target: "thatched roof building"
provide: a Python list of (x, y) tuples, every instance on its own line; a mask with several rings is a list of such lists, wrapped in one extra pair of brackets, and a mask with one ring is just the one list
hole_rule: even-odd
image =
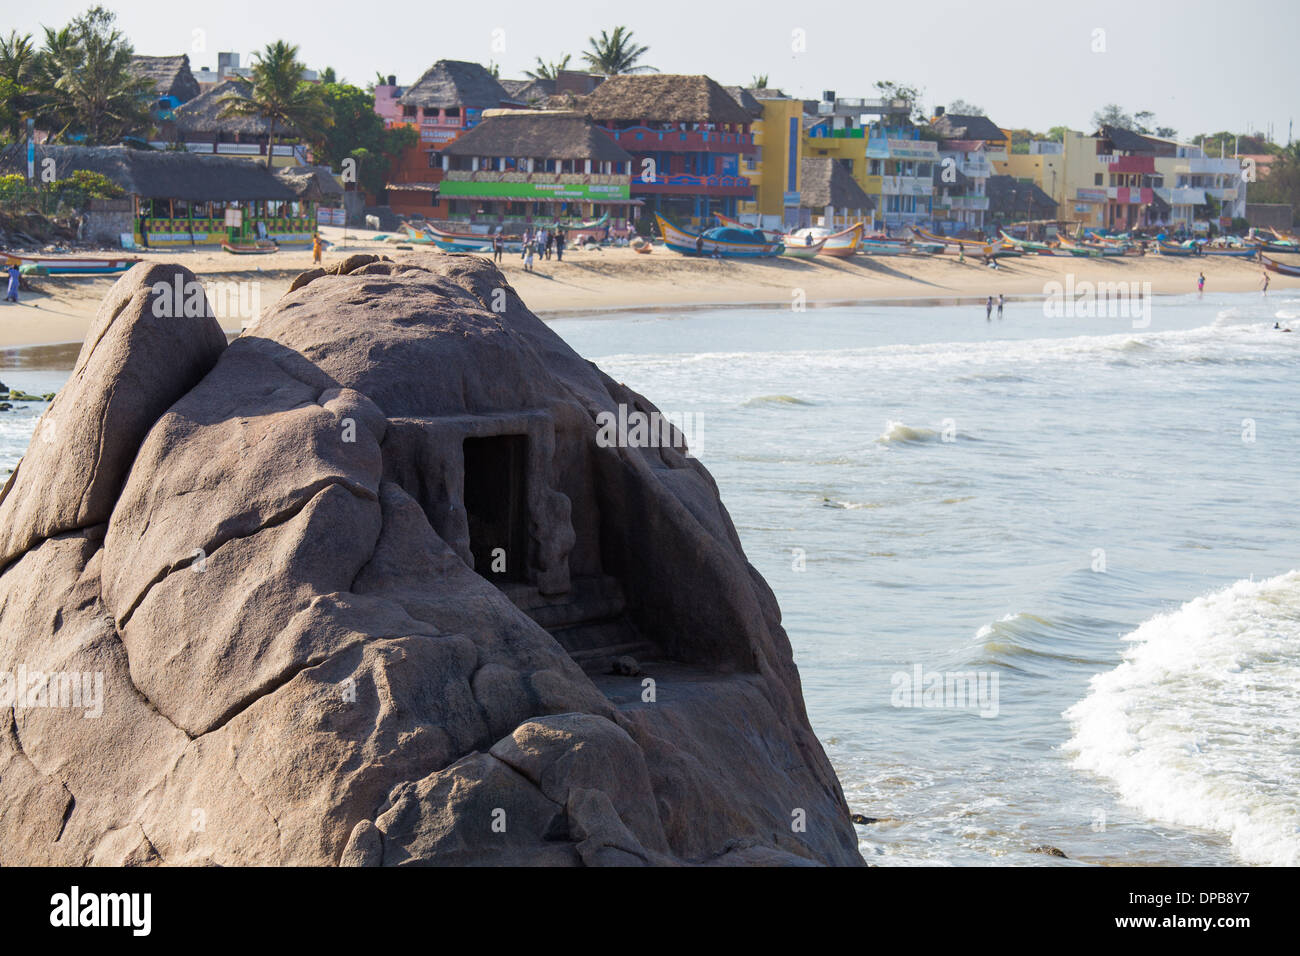
[(749, 124), (752, 117), (721, 84), (704, 75), (643, 74), (611, 76), (583, 99), (583, 109), (598, 122), (639, 122)]
[[(39, 145), (35, 147), (37, 168), (48, 158), (54, 159), (56, 177), (62, 179), (79, 170), (97, 172), (119, 185), (130, 195), (145, 199), (179, 199), (197, 201), (293, 200), (297, 197), (291, 188), (256, 161), (181, 152), (131, 149), (123, 146), (100, 147)], [(26, 173), (25, 144), (18, 143), (0, 152), (0, 173)]]
[(992, 120), (985, 116), (945, 113), (941, 113), (932, 120), (931, 127), (942, 139), (975, 140), (998, 142), (1007, 138), (1003, 132)]
[(329, 203), (338, 201), (344, 194), (344, 188), (327, 166), (290, 166), (277, 169), (274, 174), (279, 180), (293, 190), (298, 199)]
[(1009, 175), (994, 175), (987, 179), (985, 190), (989, 200), (989, 214), (1005, 220), (1050, 220), (1056, 217), (1057, 203), (1036, 184), (1016, 179)]
[(192, 74), (188, 55), (183, 54), (176, 56), (132, 56), (129, 69), (136, 77), (149, 80), (155, 93), (160, 97), (171, 96), (179, 103), (184, 103), (198, 96), (201, 92), (199, 84)]
[(467, 61), (439, 60), (397, 100), (401, 105), (426, 109), (442, 109), (465, 107), (480, 109), (495, 108), (505, 104), (515, 104), (516, 100), (482, 64)]
[(513, 80), (508, 79), (499, 81), (501, 85), (511, 99), (519, 103), (539, 107), (546, 103), (556, 92), (556, 82), (551, 79), (535, 79)]
[(761, 119), (763, 112), (763, 106), (751, 90), (738, 86), (727, 86), (726, 90), (733, 98), (753, 119)]
[[(252, 86), (248, 80), (233, 78), (218, 83), (182, 105), (175, 111), (175, 126), (183, 138), (207, 138), (220, 135), (254, 137), (265, 137), (268, 133), (269, 122), (259, 116), (235, 116), (223, 117), (222, 113), (231, 98), (251, 98)], [(276, 131), (277, 136), (294, 135), (295, 131), (277, 124)]]
[(812, 209), (821, 209), (832, 207), (838, 210), (854, 210), (865, 212), (875, 208), (875, 203), (871, 196), (865, 192), (846, 167), (833, 157), (813, 157), (800, 159), (800, 178), (801, 206)]
[(583, 114), (574, 112), (496, 111), (487, 113), (480, 123), (443, 148), (442, 153), (451, 156), (507, 157), (528, 157), (567, 160), (587, 159), (622, 163), (631, 162), (633, 157)]

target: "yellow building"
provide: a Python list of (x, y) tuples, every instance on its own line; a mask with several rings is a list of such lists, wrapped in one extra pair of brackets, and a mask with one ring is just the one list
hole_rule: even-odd
[[(1031, 181), (1060, 204), (1059, 186), (1064, 180), (1065, 157), (1063, 152), (1056, 152), (1019, 154), (1008, 153), (1005, 159), (992, 161), (997, 174), (1010, 176), (1016, 179)], [(1052, 147), (1060, 144), (1047, 144)], [(1031, 148), (1040, 144), (1031, 144)]]
[(751, 127), (756, 148), (754, 153), (743, 158), (741, 171), (754, 189), (754, 200), (739, 203), (738, 210), (743, 218), (765, 228), (791, 228), (802, 224), (800, 217), (800, 161), (804, 154), (802, 144), (802, 101), (785, 96), (780, 90), (728, 88), (735, 99), (754, 117)]

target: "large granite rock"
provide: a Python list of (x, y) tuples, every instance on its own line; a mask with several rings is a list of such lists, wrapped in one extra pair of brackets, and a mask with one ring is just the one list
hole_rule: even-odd
[(855, 836), (838, 782), (806, 719), (798, 677), (773, 595), (745, 558), (712, 479), (672, 432), (668, 444), (598, 441), (598, 415), (657, 410), (583, 360), (528, 311), (494, 267), (481, 257), (421, 255), (395, 262), (366, 255), (301, 277), (258, 326), (228, 346), (211, 316), (158, 318), (154, 286), (190, 275), (172, 266), (137, 266), (115, 285), (74, 370), (0, 502), (0, 863), (464, 865), (859, 864)]

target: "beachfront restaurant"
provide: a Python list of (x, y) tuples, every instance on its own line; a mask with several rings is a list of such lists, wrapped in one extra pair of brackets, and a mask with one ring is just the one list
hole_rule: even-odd
[(256, 161), (172, 151), (144, 150), (122, 147), (41, 146), (36, 148), (38, 169), (46, 158), (53, 159), (56, 178), (62, 178), (82, 169), (99, 173), (121, 187), (130, 203), (113, 235), (129, 234), (137, 245), (153, 247), (183, 247), (271, 239), (283, 244), (310, 243), (316, 227), (316, 201), (303, 195)]
[(607, 215), (612, 228), (627, 227), (641, 203), (630, 196), (632, 157), (600, 128), (580, 113), (497, 110), (486, 110), (480, 123), (440, 150), (443, 175), (437, 187), (451, 220), (493, 226), (540, 224), (598, 219)]

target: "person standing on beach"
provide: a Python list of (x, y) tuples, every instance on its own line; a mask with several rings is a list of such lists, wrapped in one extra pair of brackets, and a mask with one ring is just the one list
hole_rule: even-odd
[(527, 257), (527, 252), (531, 244), (531, 235), (530, 230), (526, 227), (523, 233), (521, 251), (521, 260), (525, 260)]
[(1203, 273), (1200, 273), (1198, 279), (1197, 283), (1198, 289), (1198, 295), (1203, 295), (1204, 288), (1205, 282), (1205, 277)]
[(555, 248), (557, 261), (562, 261), (562, 259), (565, 243), (565, 233), (561, 230), (557, 230), (555, 237)]
[(535, 252), (534, 244), (530, 243), (525, 243), (524, 254), (524, 270), (532, 272)]
[(702, 255), (704, 247), (704, 239), (702, 235), (697, 235), (696, 240), (695, 247), (697, 255)]
[(992, 295), (989, 295), (986, 304), (986, 320), (991, 321), (991, 316), (994, 303)]
[(498, 264), (502, 262), (504, 247), (504, 243), (503, 236), (498, 231), (493, 238), (493, 244), (494, 262)]
[(20, 280), (20, 273), (17, 262), (11, 260), (7, 270), (8, 278), (6, 301), (9, 302), (18, 303), (18, 296)]
[(313, 236), (313, 243), (312, 247), (313, 259), (313, 263), (317, 265), (321, 264), (322, 258), (322, 241), (320, 233), (316, 232)]
[(1004, 298), (1003, 294), (999, 293), (997, 300), (997, 313), (1000, 320), (1003, 316)]

